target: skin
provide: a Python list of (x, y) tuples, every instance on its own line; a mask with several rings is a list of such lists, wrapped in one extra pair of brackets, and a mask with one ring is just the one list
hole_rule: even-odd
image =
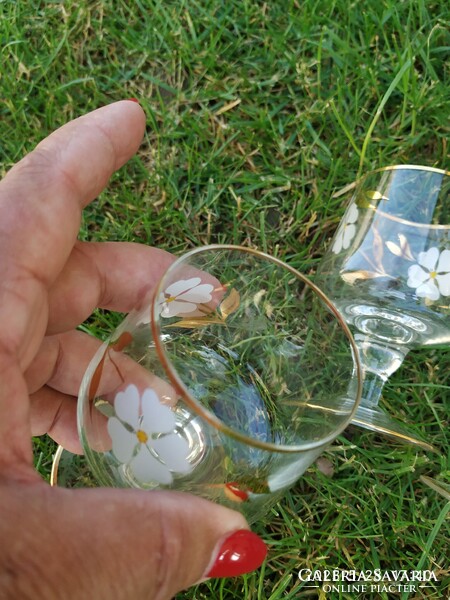
[(82, 375), (98, 342), (75, 329), (96, 307), (126, 312), (142, 300), (174, 257), (158, 249), (127, 243), (85, 243), (77, 241), (82, 209), (100, 193), (114, 171), (121, 167), (136, 151), (144, 134), (145, 116), (138, 103), (123, 101), (104, 107), (65, 125), (39, 144), (35, 150), (10, 170), (0, 185), (0, 599), (11, 599), (141, 598), (166, 599), (202, 578), (222, 540), (233, 531), (249, 527), (240, 514), (196, 497), (172, 492), (145, 493), (135, 490), (50, 488), (33, 469), (31, 436), (47, 433), (71, 451), (80, 451), (76, 427), (76, 396)]

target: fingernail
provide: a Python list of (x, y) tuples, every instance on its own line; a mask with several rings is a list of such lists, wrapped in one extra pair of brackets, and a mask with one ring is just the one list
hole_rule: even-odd
[(212, 566), (207, 572), (205, 578), (226, 577), (231, 577), (238, 576), (253, 571), (261, 565), (266, 557), (267, 553), (267, 547), (260, 537), (248, 530), (243, 529), (233, 533), (224, 540), (220, 545)]
[(126, 100), (134, 102), (139, 104), (139, 100), (136, 98), (129, 98)]

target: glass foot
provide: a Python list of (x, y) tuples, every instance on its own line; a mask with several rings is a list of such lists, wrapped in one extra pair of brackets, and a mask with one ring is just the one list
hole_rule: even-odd
[(352, 421), (352, 424), (362, 427), (391, 438), (397, 441), (417, 446), (427, 451), (441, 453), (436, 447), (415, 436), (402, 424), (388, 416), (383, 411), (378, 408), (371, 408), (360, 405), (357, 410), (355, 416)]

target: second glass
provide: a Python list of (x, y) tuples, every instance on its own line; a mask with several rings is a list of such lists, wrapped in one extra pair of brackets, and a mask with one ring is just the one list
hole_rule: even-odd
[(449, 173), (439, 169), (417, 165), (399, 165), (380, 169), (367, 175), (357, 182), (346, 212), (329, 249), (321, 262), (316, 281), (337, 306), (354, 333), (365, 373), (362, 401), (354, 421), (358, 425), (422, 447), (428, 450), (437, 450), (382, 410), (379, 405), (384, 385), (388, 379), (400, 366), (409, 351), (422, 346), (448, 345), (450, 341), (450, 205), (449, 198), (450, 182)]

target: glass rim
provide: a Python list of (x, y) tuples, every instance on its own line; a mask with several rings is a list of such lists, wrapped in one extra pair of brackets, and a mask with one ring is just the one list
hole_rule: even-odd
[[(430, 172), (442, 175), (442, 182), (445, 177), (450, 176), (450, 172), (443, 169), (421, 165), (393, 165), (379, 168), (365, 174), (355, 181), (351, 189), (357, 189), (362, 187), (366, 179), (375, 174), (390, 171), (399, 171), (403, 170), (410, 171), (419, 171)], [(375, 211), (383, 217), (410, 227), (423, 228), (434, 230), (444, 230), (449, 229), (450, 225), (433, 224), (419, 223), (398, 217), (390, 214), (382, 210), (377, 206), (370, 204), (366, 208)]]
[[(155, 289), (152, 300), (150, 324), (157, 354), (160, 361), (170, 381), (176, 392), (193, 411), (217, 430), (234, 439), (249, 446), (268, 451), (282, 453), (298, 453), (321, 447), (333, 441), (350, 423), (353, 419), (361, 400), (363, 381), (363, 372), (356, 343), (348, 326), (336, 307), (321, 289), (297, 270), (281, 260), (264, 252), (244, 246), (229, 244), (211, 244), (196, 248), (185, 253), (175, 260), (164, 273)], [(226, 424), (211, 411), (207, 409), (191, 394), (179, 375), (165, 349), (162, 339), (157, 299), (163, 291), (164, 283), (169, 274), (192, 256), (203, 253), (218, 250), (223, 250), (247, 253), (269, 261), (287, 270), (311, 289), (330, 310), (348, 339), (352, 352), (353, 363), (357, 377), (357, 389), (353, 406), (346, 419), (329, 434), (318, 441), (299, 445), (286, 445), (260, 441), (242, 433)]]
[(402, 169), (411, 170), (416, 170), (433, 172), (444, 175), (450, 175), (450, 171), (436, 167), (426, 166), (428, 165), (408, 164), (398, 164), (396, 165), (391, 165), (375, 169), (364, 175), (359, 179), (362, 179), (371, 174), (384, 171), (395, 170), (404, 170)]

